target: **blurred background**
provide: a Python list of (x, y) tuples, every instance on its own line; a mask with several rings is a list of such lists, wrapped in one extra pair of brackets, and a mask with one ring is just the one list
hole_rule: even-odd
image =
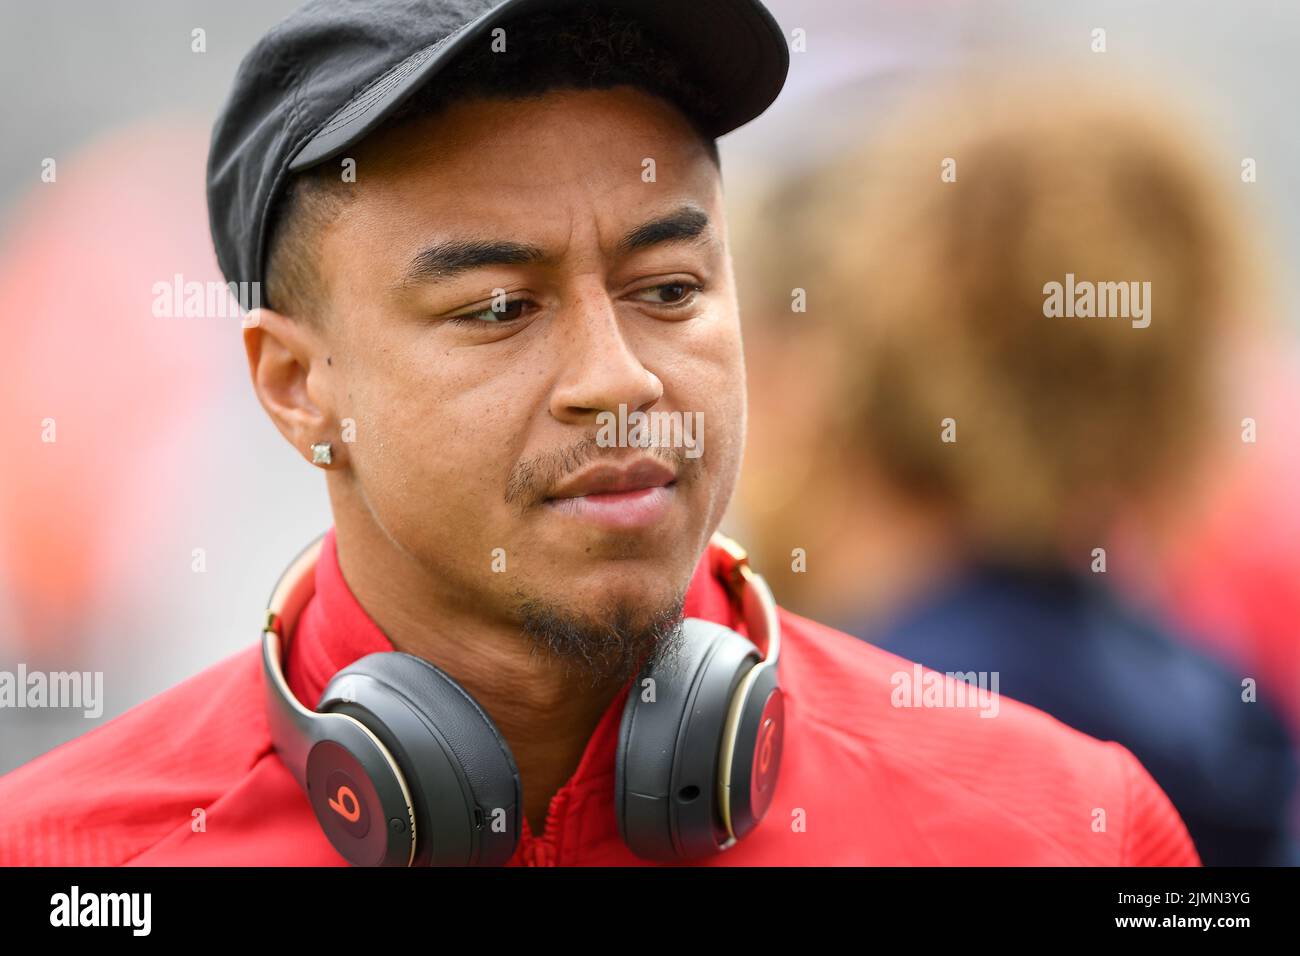
[[(720, 141), (749, 362), (751, 413), (745, 472), (725, 528), (748, 545), (784, 606), (942, 670), (999, 670), (1002, 691), (1133, 750), (1176, 802), (1207, 862), (1296, 863), (1295, 741), (1300, 739), (1300, 332), (1294, 288), (1300, 239), (1299, 6), (1282, 0), (1066, 3), (911, 0), (767, 0), (794, 47), (789, 85), (767, 115)], [(244, 51), (294, 5), (290, 0), (0, 3), (0, 71), (11, 94), (0, 101), (0, 315), (6, 338), (0, 357), (0, 669), (103, 671), (103, 715), (58, 709), (0, 709), (0, 774), (86, 731), (257, 639), (261, 609), (284, 562), (330, 521), (324, 482), (276, 433), (249, 388), (237, 318), (157, 317), (156, 283), (220, 280), (208, 233), (203, 171), (210, 127)], [(1043, 283), (1069, 274), (1099, 281), (1152, 281), (1152, 323), (1043, 317)]]

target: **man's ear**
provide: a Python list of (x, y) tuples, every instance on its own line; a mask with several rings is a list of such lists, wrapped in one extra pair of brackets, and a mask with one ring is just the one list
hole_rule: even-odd
[(259, 401), (285, 438), (310, 462), (313, 458), (311, 444), (331, 441), (333, 460), (336, 464), (343, 445), (338, 439), (339, 426), (329, 382), (331, 370), (328, 366), (326, 348), (319, 331), (304, 322), (294, 320), (273, 310), (260, 308), (250, 312), (243, 322), (243, 337), (252, 382)]

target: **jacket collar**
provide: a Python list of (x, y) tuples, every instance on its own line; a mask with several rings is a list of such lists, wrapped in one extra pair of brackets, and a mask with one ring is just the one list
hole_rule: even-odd
[[(331, 528), (324, 538), (315, 570), (315, 592), (303, 611), (289, 643), (285, 675), (290, 687), (304, 705), (314, 710), (326, 685), (336, 672), (369, 653), (394, 651), (395, 647), (354, 596), (343, 576), (337, 558), (335, 529)], [(734, 560), (721, 548), (710, 544), (694, 571), (685, 600), (684, 615), (713, 621), (746, 632), (723, 581), (734, 570)], [(568, 785), (612, 771), (623, 705), (631, 680), (607, 707)]]

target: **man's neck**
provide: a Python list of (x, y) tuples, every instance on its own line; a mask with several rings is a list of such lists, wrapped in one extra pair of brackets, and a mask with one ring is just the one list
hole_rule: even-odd
[(534, 834), (542, 834), (551, 798), (576, 770), (590, 737), (624, 682), (610, 680), (593, 688), (589, 674), (537, 651), (528, 637), (507, 621), (494, 621), (440, 597), (440, 582), (430, 581), (426, 570), (386, 539), (371, 541), (368, 529), (340, 517), (335, 527), (340, 571), (352, 594), (398, 650), (426, 659), (454, 678), (485, 710), (509, 746), (519, 770), (524, 798), (524, 813)]

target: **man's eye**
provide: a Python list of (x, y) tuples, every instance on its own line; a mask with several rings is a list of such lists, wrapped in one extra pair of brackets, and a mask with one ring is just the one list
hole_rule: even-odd
[(685, 282), (673, 282), (646, 288), (635, 293), (634, 297), (642, 301), (658, 305), (681, 306), (692, 300), (699, 291), (703, 290), (701, 286)]
[(465, 313), (450, 317), (450, 321), (463, 324), (487, 324), (509, 322), (521, 317), (528, 300), (524, 299), (519, 299), (507, 302), (500, 310), (490, 307), (471, 313)]

